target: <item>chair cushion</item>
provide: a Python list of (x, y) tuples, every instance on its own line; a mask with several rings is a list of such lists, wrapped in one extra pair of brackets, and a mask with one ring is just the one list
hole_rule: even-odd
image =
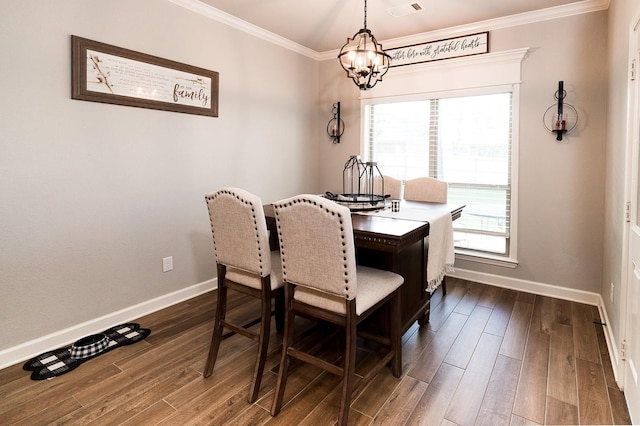
[[(358, 265), (356, 268), (357, 274), (356, 314), (360, 315), (393, 292), (403, 284), (405, 278), (392, 272)], [(333, 295), (303, 286), (297, 286), (294, 296), (294, 299), (307, 304), (341, 314), (346, 314), (346, 298)]]
[[(261, 287), (261, 281), (260, 276), (238, 268), (232, 267), (227, 267), (226, 279), (251, 288), (260, 289)], [(278, 250), (269, 252), (271, 253), (271, 262), (272, 268), (270, 276), (271, 286), (272, 291), (283, 286), (282, 272), (280, 258), (280, 254)]]

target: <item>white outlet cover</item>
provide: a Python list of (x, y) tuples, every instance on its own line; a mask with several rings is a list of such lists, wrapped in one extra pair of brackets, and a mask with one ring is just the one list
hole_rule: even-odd
[(162, 259), (162, 268), (163, 272), (167, 272), (172, 270), (173, 268), (173, 259), (171, 255), (170, 257), (166, 257)]

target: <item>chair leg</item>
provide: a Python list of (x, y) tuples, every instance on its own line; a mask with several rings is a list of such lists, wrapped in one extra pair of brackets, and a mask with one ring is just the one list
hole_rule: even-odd
[(291, 306), (292, 296), (289, 284), (285, 283), (285, 316), (284, 333), (279, 371), (274, 394), (274, 398), (271, 411), (271, 416), (275, 416), (281, 411), (283, 399), (287, 379), (290, 362), (290, 357), (288, 354), (288, 348), (293, 345), (294, 331), (294, 324), (295, 316)]
[(271, 310), (271, 299), (270, 294), (268, 295), (263, 294), (261, 305), (261, 321), (256, 364), (254, 371), (254, 374), (248, 397), (248, 402), (251, 403), (255, 402), (258, 396), (267, 356), (270, 336)]
[(218, 295), (217, 306), (210, 348), (203, 375), (206, 378), (212, 374), (216, 361), (218, 352), (222, 338), (223, 327), (222, 323), (225, 319), (226, 311), (227, 289), (223, 282), (218, 287)]
[(357, 334), (355, 316), (355, 310), (352, 316), (347, 314), (345, 354), (344, 358), (343, 381), (341, 401), (338, 419), (338, 425), (342, 426), (347, 425), (353, 388), (355, 372), (356, 342)]
[(401, 312), (400, 297), (397, 290), (396, 293), (390, 301), (390, 310), (389, 314), (390, 322), (390, 332), (391, 350), (395, 352), (391, 367), (393, 376), (397, 378), (401, 377), (402, 373), (402, 351), (400, 314)]
[(444, 296), (445, 296), (447, 291), (446, 290), (446, 276), (444, 276), (441, 284), (443, 297)]

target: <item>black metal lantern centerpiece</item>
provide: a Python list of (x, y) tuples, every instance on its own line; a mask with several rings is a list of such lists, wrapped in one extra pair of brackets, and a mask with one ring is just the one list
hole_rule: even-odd
[[(363, 163), (358, 155), (351, 155), (347, 162), (345, 163), (343, 171), (343, 193), (338, 195), (327, 192), (327, 196), (334, 201), (349, 208), (352, 211), (359, 211), (376, 210), (384, 208), (385, 203), (384, 188), (384, 180), (376, 162), (367, 162)], [(376, 193), (379, 189), (380, 193)]]

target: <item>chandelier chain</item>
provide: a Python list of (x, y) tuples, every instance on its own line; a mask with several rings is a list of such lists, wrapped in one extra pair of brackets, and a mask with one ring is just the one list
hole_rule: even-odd
[(364, 29), (367, 29), (367, 0), (364, 0)]

